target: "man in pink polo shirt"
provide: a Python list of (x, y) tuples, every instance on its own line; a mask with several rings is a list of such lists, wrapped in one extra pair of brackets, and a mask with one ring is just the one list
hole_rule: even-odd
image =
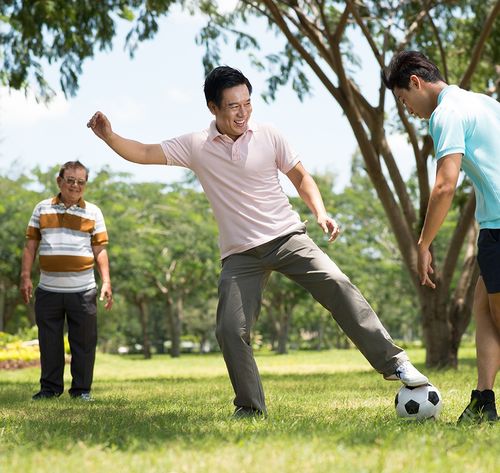
[(286, 174), (317, 219), (318, 224), (333, 242), (339, 233), (339, 226), (327, 213), (317, 186), (283, 136), (272, 127), (250, 121), (252, 110), (251, 99), (252, 85), (240, 71), (223, 65), (214, 69), (206, 78), (204, 88), (207, 106), (215, 118), (207, 129), (166, 140), (158, 144), (145, 144), (124, 138), (113, 132), (110, 122), (102, 112), (96, 112), (86, 125), (116, 152), (126, 160), (141, 164), (166, 164), (189, 168), (196, 174), (212, 206), (218, 225), (222, 267), (219, 283), (216, 335), (224, 357), (235, 394), (235, 418), (267, 414), (264, 393), (251, 346), (251, 330), (260, 312), (262, 292), (272, 270), (279, 271), (309, 291), (315, 299), (328, 309), (345, 332), (372, 365), (385, 379), (400, 380), (405, 384), (415, 386), (427, 383), (428, 379), (411, 364), (404, 350), (395, 345), (375, 313), (358, 290), (327, 255), (307, 236), (305, 226), (293, 210), (279, 182), (278, 171)]

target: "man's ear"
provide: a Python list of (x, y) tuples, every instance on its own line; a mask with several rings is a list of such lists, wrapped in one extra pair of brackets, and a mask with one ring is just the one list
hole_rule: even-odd
[(410, 86), (412, 86), (416, 88), (417, 90), (421, 89), (422, 85), (421, 78), (414, 74), (410, 76)]
[(212, 114), (215, 115), (216, 113), (217, 108), (216, 104), (212, 101), (209, 101), (207, 104), (207, 106)]

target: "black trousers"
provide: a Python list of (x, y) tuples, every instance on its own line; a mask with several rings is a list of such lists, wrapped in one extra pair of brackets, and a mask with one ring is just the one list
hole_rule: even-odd
[(90, 391), (93, 378), (93, 373), (97, 340), (97, 323), (96, 288), (77, 293), (65, 293), (49, 292), (38, 287), (35, 292), (35, 310), (38, 333), (41, 363), (41, 375), (40, 382), (42, 391), (49, 391), (60, 394), (64, 389), (64, 383), (63, 379), (65, 362), (64, 349), (64, 322), (67, 317), (69, 343), (71, 352), (71, 367), (72, 383), (69, 391), (70, 395), (77, 395)]

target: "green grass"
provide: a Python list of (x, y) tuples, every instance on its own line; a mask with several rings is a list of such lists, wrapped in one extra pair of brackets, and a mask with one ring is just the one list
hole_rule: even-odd
[[(394, 396), (400, 384), (381, 380), (357, 351), (299, 352), (284, 356), (265, 354), (257, 356), (267, 398), (269, 417), (264, 420), (232, 420), (232, 392), (221, 355), (187, 355), (175, 360), (160, 355), (148, 361), (136, 358), (101, 355), (97, 359), (93, 393), (97, 401), (87, 404), (72, 400), (66, 394), (54, 401), (31, 402), (30, 397), (38, 388), (39, 369), (0, 372), (0, 471), (6, 473), (87, 471), (111, 473), (140, 472), (256, 472), (260, 473), (303, 472), (460, 472), (489, 473), (498, 470), (499, 425), (457, 426), (455, 420), (466, 404), (475, 380), (474, 350), (470, 348), (462, 350), (460, 368), (456, 371), (425, 371), (444, 396), (444, 408), (439, 420), (420, 423), (400, 420), (394, 415)], [(423, 350), (409, 350), (413, 362), (421, 369), (424, 357)]]

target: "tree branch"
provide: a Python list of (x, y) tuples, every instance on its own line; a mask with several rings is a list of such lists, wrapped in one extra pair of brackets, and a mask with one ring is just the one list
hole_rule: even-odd
[(491, 32), (495, 20), (500, 12), (500, 0), (497, 1), (487, 18), (484, 24), (479, 38), (472, 53), (471, 61), (459, 84), (460, 88), (469, 89), (473, 74), (477, 67), (486, 43), (486, 41)]
[(283, 33), (287, 39), (300, 54), (315, 73), (326, 88), (339, 103), (339, 105), (343, 108), (345, 104), (345, 101), (337, 88), (330, 80), (307, 50), (302, 45), (298, 39), (293, 34), (288, 27), (288, 26), (283, 18), (279, 9), (272, 0), (263, 0), (263, 3), (268, 7), (271, 17), (274, 22)]
[(372, 36), (362, 18), (357, 7), (352, 0), (346, 0), (346, 3), (351, 11), (356, 21), (363, 33), (365, 37), (368, 42), (371, 49), (382, 70), (384, 67), (383, 57), (378, 48)]
[(445, 82), (449, 83), (449, 79), (446, 57), (442, 41), (438, 30), (429, 12), (427, 10), (427, 17), (430, 23), (436, 39), (440, 53), (443, 74), (444, 76)]
[(465, 205), (460, 215), (452, 237), (449, 244), (448, 251), (444, 260), (443, 267), (441, 274), (441, 279), (440, 292), (446, 297), (447, 297), (453, 274), (462, 246), (466, 236), (474, 221), (474, 213), (476, 205), (475, 194), (472, 192)]
[(407, 46), (411, 39), (418, 29), (422, 26), (424, 19), (428, 16), (429, 12), (432, 7), (432, 0), (427, 0), (424, 4), (423, 8), (418, 14), (413, 22), (408, 29), (404, 39), (399, 45), (396, 50), (401, 52)]
[(402, 177), (393, 155), (384, 135), (381, 139), (381, 152), (387, 167), (390, 176), (403, 211), (405, 217), (408, 225), (412, 230), (416, 221), (416, 214), (410, 198), (408, 194), (407, 187)]

